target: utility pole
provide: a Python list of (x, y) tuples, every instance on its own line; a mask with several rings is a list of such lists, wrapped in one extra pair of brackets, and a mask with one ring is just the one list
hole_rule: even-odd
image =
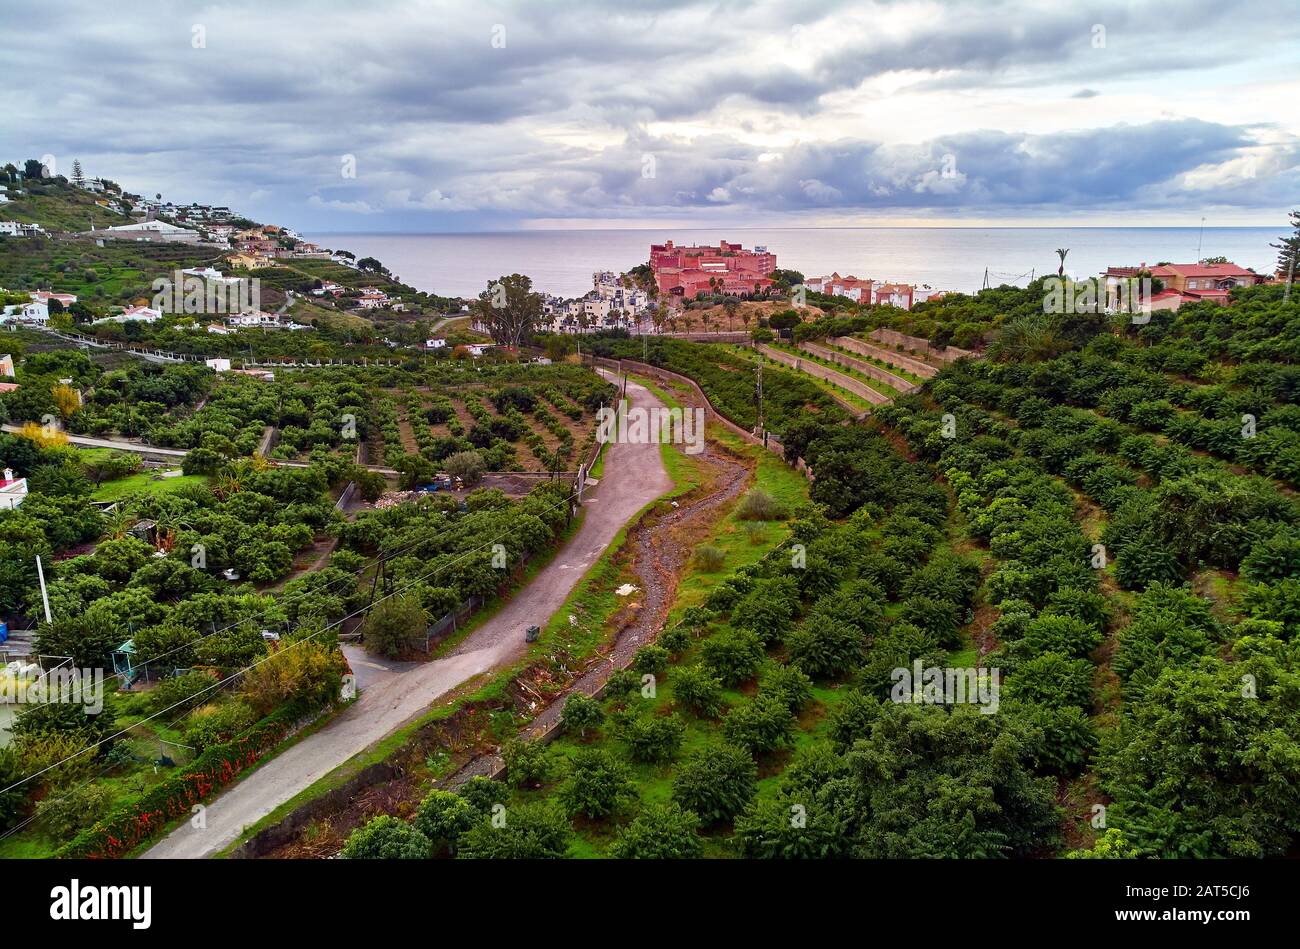
[(47, 623), (52, 623), (51, 613), (49, 603), (48, 595), (41, 557), (37, 554), (36, 561), (45, 617)]
[(1199, 263), (1201, 259), (1202, 246), (1203, 242), (1203, 234), (1205, 219), (1204, 215), (1201, 219), (1200, 229), (1198, 239), (1197, 262)]
[(988, 267), (986, 266), (984, 274), (983, 289), (989, 289), (989, 274)]
[(757, 430), (756, 434), (765, 439), (765, 431), (763, 393), (763, 372), (764, 358), (761, 352), (757, 370), (757, 391), (756, 391), (758, 406), (757, 419)]

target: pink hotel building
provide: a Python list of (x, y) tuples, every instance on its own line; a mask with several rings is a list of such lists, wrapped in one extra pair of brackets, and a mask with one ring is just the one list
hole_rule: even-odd
[(765, 247), (757, 246), (752, 250), (745, 250), (741, 245), (720, 241), (718, 246), (677, 246), (670, 240), (661, 245), (651, 245), (649, 262), (660, 294), (678, 296), (690, 301), (700, 292), (734, 295), (750, 294), (770, 286), (773, 282), (768, 275), (776, 268), (776, 255), (768, 252)]

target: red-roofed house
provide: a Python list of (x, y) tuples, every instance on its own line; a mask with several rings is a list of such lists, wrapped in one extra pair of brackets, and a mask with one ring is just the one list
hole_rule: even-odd
[(41, 291), (36, 291), (29, 294), (30, 298), (35, 302), (42, 303), (49, 305), (51, 301), (57, 300), (65, 309), (78, 301), (77, 295), (66, 293), (61, 293)]
[(873, 302), (877, 305), (890, 305), (906, 310), (911, 310), (913, 288), (909, 285), (903, 284), (883, 284), (876, 288), (873, 294)]
[(3, 476), (0, 480), (0, 510), (11, 510), (17, 508), (28, 495), (27, 478), (15, 478), (14, 473), (11, 469), (6, 468), (3, 472)]
[(1107, 299), (1113, 299), (1122, 281), (1133, 278), (1143, 271), (1149, 271), (1152, 278), (1162, 282), (1163, 290), (1152, 297), (1152, 309), (1176, 309), (1186, 302), (1212, 301), (1224, 305), (1228, 304), (1230, 291), (1237, 286), (1251, 286), (1264, 282), (1265, 277), (1231, 263), (1163, 264), (1148, 268), (1145, 263), (1137, 267), (1110, 267), (1102, 276), (1107, 288)]

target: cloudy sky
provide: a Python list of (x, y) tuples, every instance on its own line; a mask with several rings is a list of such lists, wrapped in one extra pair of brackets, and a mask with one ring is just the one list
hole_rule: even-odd
[(1117, 2), (733, 0), (533, 0), (525, 3), (232, 0), (222, 3), (56, 0), (0, 12), (0, 71), (11, 78), (0, 114), (4, 161), (54, 155), (61, 174), (79, 157), (86, 171), (171, 200), (227, 204), (251, 216), (314, 231), (463, 231), (545, 227), (1023, 223), (1066, 224), (1281, 224), (1300, 197), (1300, 23), (1294, 0), (1121, 0)]

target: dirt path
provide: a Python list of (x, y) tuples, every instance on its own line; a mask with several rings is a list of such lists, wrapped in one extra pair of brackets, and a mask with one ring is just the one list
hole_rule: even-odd
[[(550, 563), (447, 656), (389, 676), (378, 678), (353, 704), (324, 727), (284, 751), (210, 802), (206, 809), (206, 830), (183, 824), (144, 854), (144, 858), (194, 858), (212, 855), (236, 840), (244, 828), (258, 821), (283, 803), (424, 711), (433, 702), (473, 677), (510, 666), (525, 654), (524, 632), (530, 624), (546, 624), (589, 568), (629, 520), (672, 487), (657, 444), (612, 443), (607, 447), (604, 477), (585, 502), (583, 523)], [(661, 406), (659, 400), (640, 385), (629, 385), (629, 397), (636, 405)]]
[[(523, 734), (534, 738), (546, 732), (557, 722), (567, 697), (575, 692), (593, 696), (615, 670), (626, 666), (639, 648), (657, 637), (673, 604), (680, 577), (695, 547), (709, 532), (724, 507), (739, 497), (752, 481), (753, 465), (708, 441), (701, 457), (712, 473), (695, 495), (680, 499), (679, 506), (668, 513), (643, 519), (629, 534), (627, 549), (632, 553), (632, 569), (639, 579), (641, 607), (633, 618), (616, 633), (612, 644), (603, 654), (608, 661), (595, 663), (534, 718)], [(498, 754), (483, 754), (468, 762), (443, 783), (452, 788), (474, 776), (494, 774), (502, 765)], [(692, 401), (679, 392), (673, 393), (687, 405)]]

